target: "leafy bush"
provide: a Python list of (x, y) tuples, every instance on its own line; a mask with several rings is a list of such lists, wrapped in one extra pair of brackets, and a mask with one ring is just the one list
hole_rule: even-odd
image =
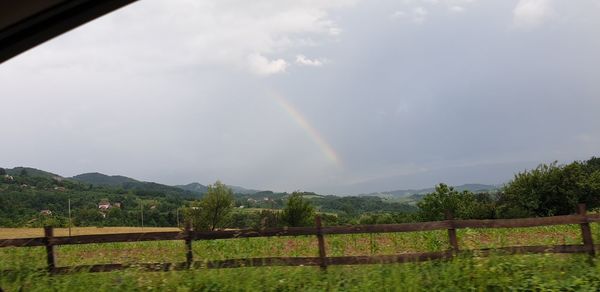
[(315, 214), (314, 208), (307, 199), (306, 201), (300, 192), (293, 192), (289, 198), (285, 207), (282, 213), (282, 218), (285, 223), (289, 226), (295, 227), (298, 226), (308, 226), (313, 224), (312, 220)]
[(446, 184), (440, 183), (436, 188), (435, 192), (428, 194), (418, 203), (420, 218), (425, 221), (432, 221), (445, 220), (445, 212), (451, 212), (455, 218), (467, 219), (472, 217), (476, 208), (476, 201), (473, 193), (468, 191), (458, 192), (452, 187), (447, 186)]
[(589, 209), (600, 207), (600, 164), (597, 158), (593, 158), (584, 162), (577, 161), (566, 165), (559, 165), (555, 162), (547, 165), (543, 164), (532, 170), (518, 173), (504, 188), (499, 198), (498, 216), (505, 217), (547, 216), (571, 214), (575, 212), (578, 203), (585, 203)]

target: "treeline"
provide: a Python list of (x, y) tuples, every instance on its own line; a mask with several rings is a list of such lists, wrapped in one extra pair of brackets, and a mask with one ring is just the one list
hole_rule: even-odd
[[(152, 183), (140, 183), (131, 188), (125, 184), (119, 186), (97, 185), (45, 175), (41, 176), (22, 168), (8, 176), (0, 167), (0, 227), (40, 227), (46, 225), (61, 227), (69, 225), (68, 203), (70, 199), (72, 224), (76, 226), (142, 226), (142, 216), (144, 226), (164, 227), (169, 226), (181, 226), (184, 219), (184, 213), (191, 208), (198, 208), (201, 201), (197, 196), (182, 192), (175, 192), (161, 185)], [(232, 210), (225, 221), (227, 227), (238, 228), (269, 226), (282, 226), (286, 224), (281, 215), (292, 194), (265, 191), (252, 194), (233, 194)], [(416, 207), (403, 204), (391, 203), (377, 197), (347, 197), (323, 196), (308, 192), (297, 192), (304, 200), (308, 201), (315, 210), (324, 214), (330, 224), (356, 224), (360, 215), (366, 212), (386, 212), (399, 213), (416, 211)], [(111, 206), (106, 209), (100, 209), (99, 205), (103, 202)]]
[[(68, 202), (71, 201), (72, 223), (76, 226), (140, 226), (142, 207), (144, 211), (144, 223), (148, 226), (176, 226), (177, 209), (182, 207), (188, 199), (176, 194), (157, 193), (150, 189), (125, 190), (121, 188), (113, 188), (105, 186), (95, 186), (68, 180), (31, 175), (24, 170), (14, 175), (9, 175), (0, 168), (0, 227), (40, 227), (46, 225), (61, 227), (68, 226)], [(100, 202), (108, 202), (111, 207), (104, 210), (99, 210)]]
[[(150, 199), (140, 200), (138, 196), (132, 193), (119, 194), (100, 192), (93, 190), (88, 190), (84, 192), (73, 192), (69, 191), (55, 192), (44, 190), (23, 190), (18, 192), (14, 191), (2, 192), (0, 196), (0, 227), (40, 227), (44, 225), (67, 226), (68, 222), (68, 201), (71, 200), (72, 221), (75, 226), (141, 226), (141, 204), (143, 204), (145, 226), (176, 226), (176, 210), (185, 203), (181, 199), (172, 197), (159, 200)], [(111, 202), (113, 207), (106, 210), (100, 211), (97, 204), (103, 201)], [(114, 207), (116, 202), (120, 207)]]
[[(204, 197), (190, 206), (185, 208), (184, 217), (186, 224), (190, 224), (194, 230), (214, 230), (220, 228), (246, 228), (250, 227), (255, 228), (262, 228), (282, 226), (288, 226), (292, 227), (313, 225), (316, 212), (314, 207), (305, 197), (308, 193), (295, 192), (288, 196), (285, 201), (285, 207), (281, 210), (265, 209), (258, 212), (240, 212), (235, 210), (234, 203), (234, 196), (232, 190), (224, 184), (218, 181), (212, 185), (208, 185), (208, 189)], [(323, 214), (325, 218), (326, 223), (334, 225), (337, 216)]]
[[(370, 208), (369, 203), (362, 201), (355, 197), (348, 197), (332, 202), (340, 212), (335, 212), (338, 216), (330, 219), (336, 224), (386, 224), (444, 220), (448, 211), (456, 219), (492, 219), (538, 217), (574, 214), (579, 203), (585, 203), (589, 210), (600, 210), (600, 158), (592, 157), (591, 159), (564, 164), (553, 163), (540, 165), (534, 169), (517, 173), (513, 178), (497, 191), (476, 193), (469, 191), (458, 191), (443, 183), (437, 185), (434, 192), (424, 195), (418, 203), (416, 210), (403, 204), (395, 206), (391, 204), (386, 206), (392, 210), (381, 208)], [(323, 203), (323, 208), (329, 205)]]
[[(75, 226), (142, 226), (142, 219), (145, 226), (181, 226), (184, 221), (189, 221), (199, 229), (232, 228), (260, 228), (282, 226), (314, 225), (314, 214), (320, 214), (326, 225), (367, 224), (383, 224), (443, 220), (449, 210), (457, 219), (485, 219), (529, 217), (574, 214), (578, 203), (585, 203), (590, 210), (600, 208), (600, 158), (593, 157), (588, 160), (562, 165), (557, 163), (543, 164), (534, 169), (521, 172), (498, 191), (481, 193), (457, 190), (444, 184), (436, 186), (435, 191), (423, 196), (416, 206), (388, 201), (378, 197), (346, 197), (326, 196), (305, 192), (284, 193), (262, 192), (251, 194), (235, 194), (225, 185), (219, 182), (209, 186), (203, 197), (186, 196), (181, 193), (170, 191), (157, 184), (160, 188), (154, 188), (154, 183), (146, 183), (133, 188), (98, 186), (67, 180), (32, 176), (25, 172), (7, 176), (0, 167), (0, 227), (39, 227), (44, 225), (67, 226), (69, 222), (67, 201), (71, 200), (72, 222)], [(110, 208), (101, 208), (101, 203), (110, 203)]]
[[(584, 203), (591, 210), (600, 208), (600, 158), (593, 157), (586, 161), (576, 161), (570, 164), (560, 165), (556, 162), (549, 164), (542, 164), (534, 169), (517, 173), (514, 178), (499, 190), (494, 192), (474, 193), (466, 190), (461, 192), (443, 183), (437, 185), (434, 192), (425, 195), (417, 204), (418, 210), (404, 204), (387, 204), (382, 208), (382, 198), (370, 197), (346, 197), (318, 196), (308, 193), (294, 193), (295, 200), (299, 200), (311, 208), (315, 203), (321, 211), (333, 211), (329, 217), (327, 213), (321, 214), (328, 225), (351, 224), (385, 224), (444, 220), (449, 212), (457, 219), (487, 219), (535, 217), (574, 214), (578, 203)], [(263, 227), (312, 225), (315, 212), (306, 212), (303, 220), (290, 221), (286, 214), (295, 209), (294, 205), (300, 204), (289, 199), (282, 213), (265, 210), (250, 217), (234, 215), (228, 226), (234, 227), (245, 226)]]
[(427, 195), (418, 203), (419, 211), (416, 220), (426, 221), (433, 220), (443, 220), (445, 210), (451, 210), (455, 218), (472, 219), (516, 218), (550, 216), (572, 214), (576, 212), (577, 204), (584, 203), (591, 210), (600, 208), (600, 158), (594, 157), (585, 161), (576, 161), (569, 164), (560, 165), (556, 162), (549, 164), (541, 164), (537, 168), (520, 172), (499, 191), (494, 193), (483, 193), (475, 194), (467, 191), (459, 192), (443, 184), (438, 185), (435, 192)]

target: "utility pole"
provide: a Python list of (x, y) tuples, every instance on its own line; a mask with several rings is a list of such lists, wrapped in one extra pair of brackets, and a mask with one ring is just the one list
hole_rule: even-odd
[(71, 237), (71, 229), (72, 225), (71, 212), (71, 202), (69, 197), (68, 199), (68, 208), (69, 224), (69, 237)]
[(179, 208), (177, 208), (176, 211), (176, 215), (177, 227), (180, 228), (179, 213)]
[(144, 225), (143, 209), (143, 204), (141, 200), (140, 202), (141, 216), (141, 225), (143, 231)]

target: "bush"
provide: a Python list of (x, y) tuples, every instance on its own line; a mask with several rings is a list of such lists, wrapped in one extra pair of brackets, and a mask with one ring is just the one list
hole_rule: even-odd
[(314, 216), (315, 212), (314, 208), (307, 199), (306, 201), (302, 196), (302, 193), (298, 192), (293, 192), (290, 196), (284, 209), (282, 213), (282, 218), (283, 222), (290, 226), (294, 227), (299, 226), (308, 226), (313, 224), (312, 220)]
[(420, 209), (419, 214), (420, 219), (426, 221), (437, 221), (445, 219), (445, 214), (448, 210), (453, 214), (454, 218), (461, 219), (465, 219), (472, 218), (477, 207), (474, 195), (468, 191), (459, 192), (448, 186), (446, 184), (440, 183), (436, 188), (435, 192), (428, 194), (417, 204)]
[(574, 212), (578, 203), (586, 203), (591, 207), (598, 206), (594, 200), (598, 195), (589, 196), (586, 194), (593, 194), (594, 190), (598, 190), (594, 184), (596, 179), (585, 174), (583, 166), (579, 161), (566, 165), (559, 165), (555, 162), (548, 165), (543, 164), (532, 170), (519, 173), (504, 188), (500, 196), (498, 212), (499, 216), (503, 218), (529, 216), (549, 216), (570, 214)]

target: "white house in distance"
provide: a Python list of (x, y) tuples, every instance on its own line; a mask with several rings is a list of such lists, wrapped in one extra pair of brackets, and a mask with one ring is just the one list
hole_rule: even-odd
[(101, 200), (99, 204), (98, 205), (98, 209), (101, 210), (108, 210), (111, 206), (110, 202), (107, 200)]

